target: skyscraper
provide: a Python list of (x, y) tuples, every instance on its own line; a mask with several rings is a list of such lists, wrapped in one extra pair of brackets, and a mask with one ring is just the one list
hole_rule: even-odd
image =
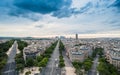
[(76, 40), (78, 40), (78, 34), (76, 34)]
[(76, 39), (76, 45), (78, 45), (79, 44), (78, 39), (78, 34), (75, 35), (76, 37), (75, 41)]

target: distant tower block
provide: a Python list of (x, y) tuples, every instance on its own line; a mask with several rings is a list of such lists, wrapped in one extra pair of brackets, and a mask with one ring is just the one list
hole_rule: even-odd
[(79, 44), (78, 35), (77, 33), (76, 36), (76, 45)]
[(78, 40), (78, 34), (76, 34), (76, 40)]

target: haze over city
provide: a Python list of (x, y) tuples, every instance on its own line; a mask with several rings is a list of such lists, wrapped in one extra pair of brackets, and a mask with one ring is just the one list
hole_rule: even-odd
[(0, 3), (0, 36), (4, 36), (21, 37), (54, 37), (58, 35), (63, 35), (67, 37), (73, 37), (74, 34), (81, 34), (78, 36), (82, 38), (101, 37), (120, 37), (120, 1), (118, 0), (1, 0)]

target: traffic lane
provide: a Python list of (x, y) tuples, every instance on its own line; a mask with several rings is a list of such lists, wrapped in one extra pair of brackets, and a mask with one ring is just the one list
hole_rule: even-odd
[(2, 73), (3, 71), (2, 75), (15, 75), (16, 71), (15, 73), (15, 62), (11, 62), (13, 63), (7, 63), (5, 67), (3, 68)]
[(92, 69), (96, 71), (97, 66), (98, 64), (97, 65), (98, 61), (98, 58), (99, 57), (95, 58), (94, 63)]
[(97, 72), (93, 70), (92, 70), (88, 72), (88, 75), (97, 75)]
[(10, 75), (7, 73), (2, 73), (2, 75)]
[(15, 72), (16, 71), (13, 71), (9, 72), (9, 75), (16, 75)]
[(57, 69), (55, 66), (53, 74), (56, 75), (61, 75), (61, 69), (57, 67)]
[(89, 72), (88, 70), (88, 75), (97, 75), (97, 68), (99, 56), (97, 55), (94, 59), (92, 67), (90, 70)]
[(2, 72), (7, 71), (9, 70), (10, 64), (9, 62), (8, 64), (6, 64), (4, 68), (3, 67)]
[(13, 62), (11, 64), (10, 70), (15, 70), (16, 66), (16, 64), (17, 63)]
[(10, 68), (10, 70), (14, 69), (16, 64), (14, 63), (16, 62), (10, 62), (12, 63), (7, 63), (3, 69), (3, 71), (8, 71)]
[(59, 43), (57, 43), (57, 44), (52, 55), (51, 56), (50, 60), (48, 62), (47, 66), (42, 74), (43, 75), (49, 75), (53, 74), (51, 75), (55, 74), (56, 75), (57, 71), (56, 73), (55, 64), (55, 60), (56, 58), (59, 59), (59, 53), (58, 46), (59, 48)]
[[(52, 69), (50, 67), (46, 67), (45, 69), (45, 73), (43, 74), (42, 72), (42, 75), (52, 75), (50, 74), (55, 75), (59, 74), (60, 75), (60, 68), (58, 68), (54, 67), (53, 70), (53, 72)], [(50, 72), (52, 71), (52, 73)]]
[(72, 63), (68, 57), (67, 58), (66, 51), (63, 51), (63, 55), (65, 62), (65, 66), (68, 67), (73, 67)]
[(8, 58), (7, 63), (3, 69), (2, 72), (3, 75), (7, 75), (7, 74), (11, 75), (15, 75), (15, 67), (16, 69), (15, 58), (14, 60), (16, 53), (16, 48), (17, 50), (16, 45), (17, 43), (14, 42), (14, 43), (9, 54), (8, 53)]
[(15, 48), (13, 44), (13, 48), (11, 50), (9, 55), (8, 56), (8, 62), (7, 60), (8, 63), (16, 61), (14, 59), (16, 55), (17, 50), (16, 46)]
[(68, 60), (68, 58), (65, 54), (64, 58), (66, 67), (73, 67), (72, 62), (71, 62), (69, 58)]
[(47, 67), (45, 68), (44, 68), (42, 73), (40, 74), (43, 75), (50, 75), (51, 69), (52, 68)]

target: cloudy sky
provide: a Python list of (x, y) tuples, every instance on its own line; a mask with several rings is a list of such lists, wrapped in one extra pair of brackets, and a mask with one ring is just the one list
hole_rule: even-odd
[(120, 0), (0, 0), (0, 36), (6, 36), (25, 37), (29, 36), (36, 37), (49, 37), (58, 35), (62, 35), (71, 36), (77, 33), (80, 34), (81, 37), (120, 37)]

